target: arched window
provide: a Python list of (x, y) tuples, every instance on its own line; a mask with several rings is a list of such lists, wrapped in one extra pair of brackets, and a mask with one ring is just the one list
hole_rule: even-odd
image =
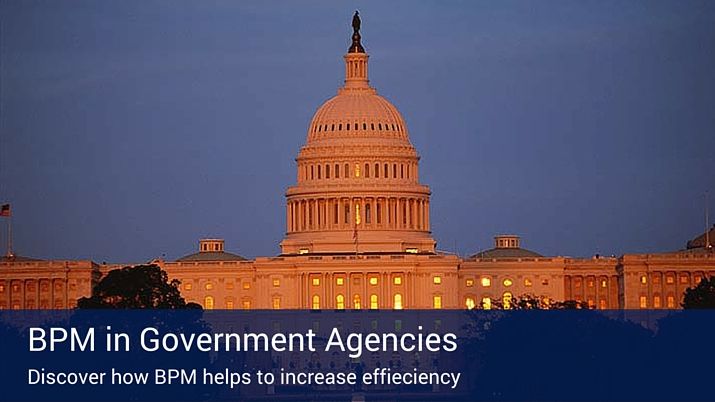
[(375, 128), (374, 123), (371, 123), (371, 130), (373, 130), (374, 132)]
[(325, 167), (325, 171), (326, 179), (330, 179), (330, 165), (326, 165)]
[(344, 166), (344, 176), (345, 178), (349, 178), (349, 164), (346, 163)]
[(379, 131), (382, 131), (382, 124), (380, 123), (379, 122), (378, 127)]
[(379, 178), (379, 164), (377, 163), (375, 163), (374, 168), (374, 176), (375, 178)]
[(396, 293), (393, 298), (393, 307), (395, 310), (399, 310), (403, 309), (402, 294), (398, 293)]
[(370, 297), (370, 309), (378, 309), (378, 296), (375, 294), (371, 294)]
[(340, 177), (339, 172), (339, 164), (335, 164), (335, 178), (339, 178)]
[(465, 300), (465, 305), (468, 310), (470, 310), (474, 309), (476, 305), (475, 301), (473, 297), (467, 297)]
[(361, 176), (360, 165), (356, 163), (355, 166), (354, 173), (355, 177), (359, 177)]
[(483, 297), (482, 300), (482, 308), (485, 310), (490, 310), (492, 305), (491, 302), (491, 298), (489, 297)]
[(367, 203), (365, 206), (365, 222), (366, 224), (370, 224), (371, 222), (371, 204)]
[(383, 173), (384, 178), (389, 178), (389, 168), (387, 163), (385, 163), (384, 166), (384, 175)]
[(338, 126), (338, 131), (341, 131), (342, 130), (342, 126), (341, 122)]
[(363, 123), (363, 130), (367, 130), (367, 126), (366, 123)]
[(345, 308), (345, 299), (344, 295), (340, 294), (339, 293), (336, 297), (336, 308), (340, 310), (344, 310)]
[(313, 180), (314, 178), (314, 168), (312, 164), (310, 167), (310, 179)]
[(381, 223), (381, 204), (382, 203), (378, 202), (376, 204), (376, 223), (379, 224)]
[(397, 164), (393, 164), (393, 178), (397, 178)]
[(354, 123), (354, 129), (357, 130), (358, 130), (358, 123)]
[(400, 178), (403, 179), (404, 179), (404, 164), (401, 164), (400, 167)]
[(504, 292), (502, 298), (503, 308), (505, 309), (509, 309), (511, 308), (512, 296), (511, 292)]
[(204, 307), (206, 310), (210, 310), (214, 309), (214, 298), (211, 296), (206, 296), (204, 300)]
[(312, 296), (312, 309), (315, 310), (319, 310), (320, 308), (320, 296), (316, 294)]
[(347, 123), (346, 126), (346, 130), (349, 131), (350, 131), (350, 127), (351, 127), (350, 123)]
[(335, 131), (335, 124), (331, 124), (331, 131)]
[(321, 179), (321, 175), (322, 167), (323, 166), (319, 165), (317, 167), (317, 178), (320, 179)]
[(365, 163), (364, 168), (364, 174), (366, 178), (369, 178), (369, 164), (367, 163)]
[(347, 224), (349, 223), (350, 211), (350, 206), (349, 204), (345, 204), (344, 213), (344, 223)]
[(436, 309), (441, 309), (442, 307), (442, 296), (440, 295), (434, 295), (433, 298), (433, 308)]
[(353, 308), (357, 310), (361, 309), (361, 299), (359, 294), (355, 294), (353, 298)]

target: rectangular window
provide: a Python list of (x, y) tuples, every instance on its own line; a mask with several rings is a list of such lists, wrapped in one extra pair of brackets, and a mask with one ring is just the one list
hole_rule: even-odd
[(234, 309), (234, 302), (230, 300), (226, 301), (226, 309), (230, 309), (228, 310)]
[(340, 286), (344, 285), (344, 278), (342, 277), (337, 277), (336, 280), (336, 285)]
[(666, 283), (669, 284), (673, 284), (675, 281), (674, 276), (670, 275), (669, 274), (666, 278)]
[(438, 285), (442, 283), (442, 279), (441, 276), (434, 276), (433, 279), (433, 283)]
[(647, 276), (645, 275), (641, 275), (640, 278), (640, 283), (645, 285), (646, 283), (647, 285)]
[(279, 287), (280, 285), (280, 279), (273, 279), (272, 281), (273, 287)]
[(442, 307), (442, 298), (440, 295), (437, 295), (433, 296), (433, 308), (436, 309), (441, 309)]
[(653, 305), (654, 308), (661, 308), (661, 297), (659, 296), (654, 296)]
[(532, 282), (531, 279), (527, 278), (525, 278), (524, 281), (524, 286), (526, 287), (530, 287), (532, 286)]
[(482, 277), (481, 280), (481, 285), (484, 287), (490, 287), (491, 285), (491, 279), (488, 277)]
[(675, 301), (674, 296), (668, 296), (667, 299), (667, 308), (675, 308)]
[(688, 284), (689, 280), (687, 275), (681, 275), (680, 278), (680, 283), (683, 284)]
[(184, 286), (184, 290), (187, 291), (191, 291), (192, 289), (192, 284), (190, 283), (186, 283)]
[(640, 308), (644, 309), (647, 308), (647, 297), (645, 296), (640, 296), (639, 301)]
[(247, 300), (246, 300), (242, 302), (242, 305), (244, 310), (248, 310), (251, 309), (251, 302)]
[(378, 284), (378, 277), (374, 276), (371, 276), (369, 279), (369, 284), (374, 286)]
[(395, 285), (402, 285), (402, 277), (400, 276), (395, 276), (393, 279), (394, 286)]
[(466, 286), (469, 287), (473, 287), (474, 283), (474, 280), (470, 278), (471, 279), (466, 279)]
[(312, 285), (315, 286), (320, 286), (320, 279), (319, 277), (315, 277), (313, 278), (312, 279)]
[(275, 309), (280, 309), (281, 307), (281, 301), (280, 297), (274, 297), (272, 300), (272, 308)]

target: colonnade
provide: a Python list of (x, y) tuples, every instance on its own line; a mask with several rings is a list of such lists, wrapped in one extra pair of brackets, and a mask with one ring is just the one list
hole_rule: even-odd
[(430, 231), (429, 202), (428, 197), (329, 197), (289, 199), (286, 208), (287, 233), (317, 230), (379, 229), (394, 229)]

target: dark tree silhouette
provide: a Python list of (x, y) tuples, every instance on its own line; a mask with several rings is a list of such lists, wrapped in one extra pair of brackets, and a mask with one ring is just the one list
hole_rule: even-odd
[[(519, 296), (512, 296), (507, 303), (502, 299), (492, 300), (490, 308), (497, 310), (551, 310), (555, 309), (559, 310), (582, 309), (589, 309), (588, 303), (586, 302), (572, 300), (558, 301), (549, 300), (532, 294), (526, 294)], [(479, 305), (478, 309), (485, 309), (485, 305)]]
[(78, 300), (78, 308), (85, 309), (143, 309), (147, 308), (172, 309), (201, 308), (197, 303), (186, 303), (179, 290), (180, 281), (175, 279), (170, 281), (166, 272), (156, 265), (139, 265), (110, 271), (96, 286), (91, 297), (84, 297)]
[(708, 277), (702, 279), (698, 285), (692, 288), (688, 288), (685, 292), (683, 301), (680, 305), (685, 309), (715, 309), (715, 277), (706, 278)]

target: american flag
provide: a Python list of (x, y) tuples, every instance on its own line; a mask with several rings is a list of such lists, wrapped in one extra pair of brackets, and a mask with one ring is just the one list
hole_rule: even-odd
[(0, 208), (0, 216), (5, 217), (10, 217), (11, 215), (11, 213), (10, 204), (3, 204)]

